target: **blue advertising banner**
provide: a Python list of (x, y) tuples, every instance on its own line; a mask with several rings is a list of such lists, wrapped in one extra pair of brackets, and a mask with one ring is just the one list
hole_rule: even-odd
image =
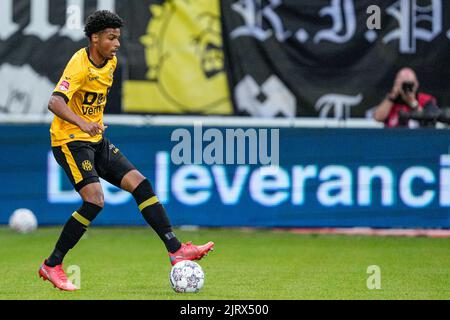
[[(450, 228), (450, 137), (447, 130), (314, 129), (288, 128), (277, 129), (257, 128), (197, 128), (111, 126), (106, 133), (108, 137), (152, 183), (160, 201), (165, 205), (173, 225), (280, 227), (349, 227), (362, 226), (371, 227)], [(63, 171), (56, 163), (51, 152), (47, 125), (17, 126), (2, 125), (0, 131), (0, 224), (6, 224), (13, 211), (18, 208), (29, 208), (36, 214), (40, 225), (62, 224), (81, 204), (80, 197), (73, 189)], [(145, 225), (132, 196), (104, 182), (105, 208), (95, 221), (94, 225)], [(226, 144), (238, 130), (246, 138), (231, 146)], [(248, 152), (243, 155), (232, 151), (239, 147), (242, 142)], [(222, 151), (213, 144), (221, 139), (225, 142)], [(186, 133), (190, 134), (189, 139), (180, 138)]]

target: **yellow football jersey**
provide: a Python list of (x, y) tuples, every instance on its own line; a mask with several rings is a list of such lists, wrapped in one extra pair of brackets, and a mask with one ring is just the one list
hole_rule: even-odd
[[(74, 113), (88, 122), (96, 122), (103, 125), (103, 115), (108, 93), (113, 83), (113, 74), (117, 65), (117, 58), (106, 60), (104, 64), (99, 66), (95, 64), (90, 58), (88, 48), (84, 48), (75, 53), (67, 65), (62, 76), (55, 89), (52, 95), (57, 95), (63, 97), (69, 107)], [(68, 122), (60, 118), (55, 115), (50, 129), (52, 146), (59, 146), (72, 141), (84, 141), (97, 142), (102, 139), (102, 134), (92, 137), (87, 133), (81, 131), (79, 127)]]

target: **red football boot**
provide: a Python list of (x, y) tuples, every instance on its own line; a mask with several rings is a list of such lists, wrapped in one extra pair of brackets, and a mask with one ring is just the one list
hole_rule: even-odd
[(173, 254), (169, 252), (169, 256), (172, 266), (179, 262), (185, 260), (199, 260), (208, 254), (208, 252), (213, 250), (214, 243), (210, 241), (206, 244), (197, 246), (189, 242), (185, 243), (187, 244), (182, 243), (181, 248)]
[(62, 264), (54, 267), (50, 267), (45, 264), (46, 261), (44, 261), (39, 270), (39, 275), (44, 281), (49, 280), (55, 287), (65, 291), (74, 291), (79, 289), (69, 281), (63, 269), (62, 268)]

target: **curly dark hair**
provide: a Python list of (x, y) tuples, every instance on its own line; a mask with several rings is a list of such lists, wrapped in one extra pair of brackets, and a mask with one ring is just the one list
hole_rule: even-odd
[(92, 34), (97, 33), (104, 30), (108, 28), (120, 28), (124, 25), (124, 21), (116, 14), (107, 10), (101, 10), (93, 13), (88, 17), (85, 26), (84, 30), (86, 37), (91, 38)]

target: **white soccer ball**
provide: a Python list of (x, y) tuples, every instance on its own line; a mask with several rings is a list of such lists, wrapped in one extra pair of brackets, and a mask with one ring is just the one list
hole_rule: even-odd
[(204, 284), (205, 275), (200, 265), (195, 262), (187, 260), (179, 262), (173, 266), (170, 272), (170, 281), (173, 288), (175, 292), (182, 293), (195, 293), (200, 291)]
[(14, 230), (21, 233), (29, 233), (35, 230), (38, 225), (37, 220), (35, 216), (31, 210), (23, 208), (14, 211), (9, 220), (9, 226)]

